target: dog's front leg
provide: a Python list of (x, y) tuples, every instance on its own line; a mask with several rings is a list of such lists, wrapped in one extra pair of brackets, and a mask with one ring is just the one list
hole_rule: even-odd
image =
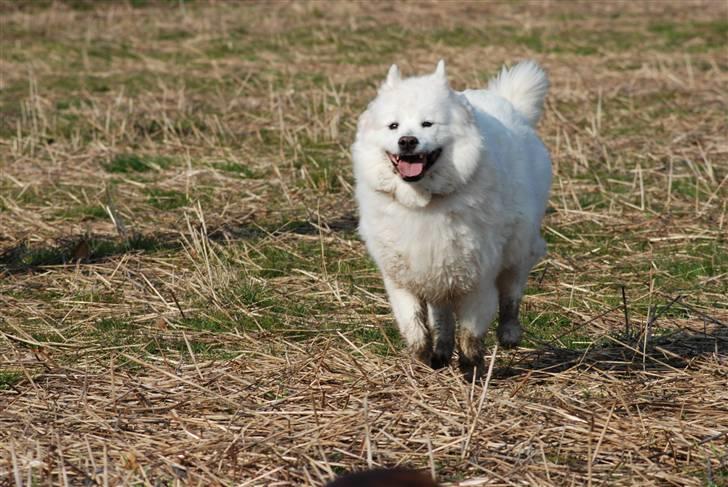
[(425, 304), (409, 291), (396, 285), (393, 281), (385, 276), (384, 281), (394, 316), (401, 334), (411, 351), (417, 359), (431, 366), (432, 350), (432, 340), (427, 327), (427, 312)]
[(454, 348), (454, 343), (455, 321), (452, 307), (448, 304), (436, 304), (428, 303), (428, 322), (433, 334), (434, 349), (430, 365), (435, 369), (444, 367), (449, 364)]
[(494, 279), (483, 280), (474, 290), (458, 299), (455, 309), (460, 327), (458, 338), (459, 367), (469, 381), (475, 375), (477, 379), (484, 373), (484, 347), (483, 338), (489, 327), (496, 313), (498, 302), (498, 295)]

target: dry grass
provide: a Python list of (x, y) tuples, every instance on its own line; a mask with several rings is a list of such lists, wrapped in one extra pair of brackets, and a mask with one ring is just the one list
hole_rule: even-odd
[[(719, 2), (426, 4), (164, 3), (141, 6), (76, 1), (23, 7), (5, 2), (0, 10), (0, 484), (156, 484), (321, 485), (344, 470), (402, 464), (431, 470), (445, 485), (728, 485), (728, 253), (726, 249), (728, 185), (727, 8)], [(429, 69), (444, 56), (455, 87), (479, 85), (503, 63), (534, 56), (549, 70), (553, 87), (540, 130), (553, 155), (556, 174), (545, 232), (550, 245), (548, 257), (534, 272), (526, 303), (527, 342), (516, 351), (488, 350), (492, 372), (484, 384), (465, 384), (453, 368), (435, 372), (410, 361), (396, 335), (377, 273), (358, 240), (348, 151), (356, 120), (390, 63), (399, 62), (407, 73)]]

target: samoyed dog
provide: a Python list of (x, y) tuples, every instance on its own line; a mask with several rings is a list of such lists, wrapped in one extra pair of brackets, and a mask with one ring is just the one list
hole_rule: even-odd
[(500, 72), (485, 89), (454, 91), (448, 84), (443, 60), (439, 62), (433, 74), (402, 79), (397, 65), (392, 65), (377, 96), (360, 117), (352, 152), (360, 219), (359, 231), (381, 273), (399, 330), (416, 357), (436, 369), (448, 364), (457, 344), (460, 368), (469, 376), (483, 372), (483, 337), (498, 310), (497, 336), (502, 346), (517, 346), (522, 335), (519, 307), (529, 272), (545, 253), (546, 245), (540, 234), (552, 177), (550, 155), (534, 129), (540, 117), (549, 82), (545, 73), (535, 62), (527, 61)]

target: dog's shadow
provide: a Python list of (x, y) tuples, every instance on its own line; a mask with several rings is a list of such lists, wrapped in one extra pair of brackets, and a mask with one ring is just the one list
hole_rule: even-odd
[(527, 374), (548, 375), (576, 368), (583, 370), (591, 369), (612, 374), (628, 374), (638, 371), (669, 371), (680, 372), (689, 368), (696, 358), (723, 355), (728, 357), (728, 326), (718, 320), (708, 317), (704, 330), (698, 331), (692, 329), (680, 328), (652, 335), (644, 330), (637, 333), (622, 332), (613, 334), (607, 334), (594, 338), (588, 346), (580, 349), (569, 348), (532, 338), (537, 347), (511, 354), (505, 362), (494, 368), (493, 377), (504, 379)]

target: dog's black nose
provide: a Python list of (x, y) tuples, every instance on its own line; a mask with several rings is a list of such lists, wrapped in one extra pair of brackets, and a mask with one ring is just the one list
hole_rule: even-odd
[(398, 145), (401, 152), (411, 152), (415, 149), (419, 142), (417, 138), (413, 136), (401, 136), (398, 141)]

